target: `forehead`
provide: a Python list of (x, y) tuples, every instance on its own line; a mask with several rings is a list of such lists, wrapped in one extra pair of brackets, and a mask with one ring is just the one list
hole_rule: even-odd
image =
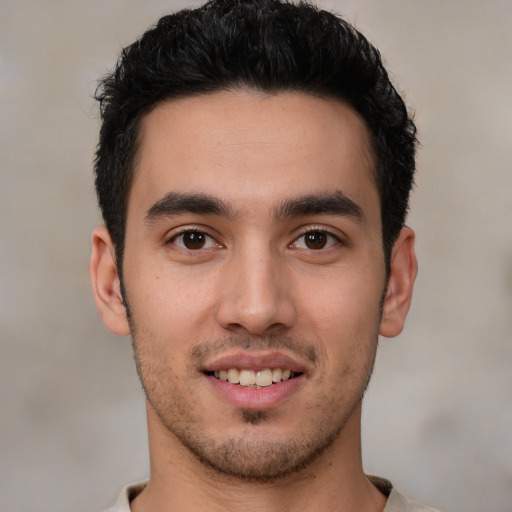
[(359, 203), (378, 200), (374, 177), (375, 163), (365, 123), (353, 109), (341, 101), (296, 93), (267, 94), (250, 91), (224, 91), (219, 93), (188, 97), (161, 103), (142, 119), (134, 177), (129, 200), (129, 211), (136, 207), (148, 210), (155, 201), (171, 191), (201, 193), (216, 196), (243, 207), (247, 198), (258, 199), (266, 205), (291, 196), (339, 189)]

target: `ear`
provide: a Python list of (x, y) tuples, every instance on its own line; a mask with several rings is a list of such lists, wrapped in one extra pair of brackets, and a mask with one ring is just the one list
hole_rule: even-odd
[(106, 227), (102, 226), (95, 229), (92, 235), (92, 252), (89, 267), (89, 272), (92, 284), (95, 302), (103, 322), (107, 329), (115, 334), (122, 335), (126, 335), (130, 334), (130, 329), (125, 306), (122, 298), (120, 281), (117, 269), (114, 246)]
[(415, 235), (413, 230), (407, 227), (403, 227), (393, 247), (390, 264), (390, 273), (385, 297), (384, 301), (379, 334), (385, 337), (393, 337), (398, 335), (402, 331), (411, 302), (414, 282), (416, 277), (418, 268), (414, 247)]

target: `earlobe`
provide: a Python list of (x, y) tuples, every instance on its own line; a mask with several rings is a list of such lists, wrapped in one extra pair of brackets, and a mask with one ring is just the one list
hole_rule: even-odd
[(402, 331), (411, 302), (414, 283), (417, 273), (417, 262), (414, 247), (415, 234), (413, 230), (407, 227), (403, 227), (393, 247), (390, 264), (390, 272), (386, 294), (384, 301), (379, 334), (385, 337), (393, 337), (398, 335)]
[(94, 296), (97, 307), (105, 327), (112, 332), (119, 335), (126, 335), (130, 334), (129, 324), (125, 307), (123, 301), (119, 276), (117, 270), (114, 245), (106, 228), (102, 226), (95, 229), (92, 235), (92, 250), (89, 268), (89, 272), (93, 289)]

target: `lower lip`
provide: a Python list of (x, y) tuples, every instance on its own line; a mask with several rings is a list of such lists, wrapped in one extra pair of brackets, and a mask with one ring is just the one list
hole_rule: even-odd
[(303, 374), (286, 381), (280, 382), (267, 387), (257, 388), (246, 387), (229, 383), (208, 375), (205, 376), (210, 384), (222, 398), (233, 405), (238, 408), (257, 410), (270, 409), (277, 406), (295, 392), (302, 384), (305, 378)]

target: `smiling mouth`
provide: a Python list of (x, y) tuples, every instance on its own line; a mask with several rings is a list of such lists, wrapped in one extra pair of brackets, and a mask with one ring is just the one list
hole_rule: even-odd
[(209, 371), (205, 373), (219, 380), (244, 387), (255, 388), (260, 388), (267, 387), (298, 377), (302, 373), (292, 371), (288, 369), (275, 368), (271, 369), (267, 368), (262, 370), (256, 371), (248, 369), (244, 369), (230, 368), (231, 369), (216, 371)]

